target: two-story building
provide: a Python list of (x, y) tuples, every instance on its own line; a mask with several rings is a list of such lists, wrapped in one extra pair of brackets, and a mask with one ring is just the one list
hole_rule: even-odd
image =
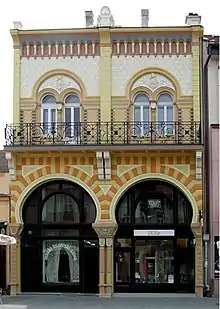
[(5, 150), (9, 164), (11, 179), (11, 213), (9, 231), (18, 240), (18, 246), (10, 246), (9, 259), (11, 292), (63, 292), (98, 293), (102, 295), (111, 295), (116, 292), (192, 292), (199, 296), (203, 295), (203, 251), (201, 221), (203, 198), (202, 158), (203, 154), (201, 84), (203, 28), (200, 24), (202, 18), (196, 14), (189, 14), (186, 18), (186, 25), (178, 27), (148, 27), (149, 10), (142, 10), (141, 27), (116, 27), (109, 7), (103, 7), (94, 26), (92, 11), (86, 11), (86, 29), (24, 30), (18, 21), (11, 32), (14, 46), (14, 87), (13, 124), (7, 125)]

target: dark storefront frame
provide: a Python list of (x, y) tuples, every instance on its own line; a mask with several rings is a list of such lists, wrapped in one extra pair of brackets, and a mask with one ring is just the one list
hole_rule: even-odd
[[(118, 229), (115, 238), (115, 291), (120, 292), (195, 292), (195, 280), (193, 274), (193, 280), (184, 282), (181, 278), (180, 268), (182, 264), (182, 255), (187, 254), (189, 259), (192, 264), (192, 272), (195, 268), (194, 263), (195, 258), (194, 255), (194, 236), (190, 226), (192, 218), (192, 208), (189, 202), (180, 190), (170, 184), (160, 181), (146, 181), (136, 185), (131, 188), (123, 195), (118, 204), (116, 211), (116, 217), (118, 224)], [(174, 279), (173, 283), (156, 283), (138, 282), (136, 270), (137, 250), (137, 245), (146, 242), (146, 248), (163, 245), (167, 243), (172, 244), (173, 256)], [(148, 220), (150, 213), (145, 212), (145, 222), (141, 222), (137, 216), (137, 208), (143, 201), (143, 207), (147, 208), (145, 203), (149, 200), (161, 200), (162, 209), (166, 204), (171, 209), (170, 213), (173, 213), (173, 217), (167, 219), (168, 222), (163, 222), (163, 213), (159, 214), (158, 218), (154, 220)], [(174, 236), (134, 236), (134, 230), (148, 230), (152, 231), (163, 230), (163, 231), (174, 230)], [(127, 262), (129, 275), (124, 280), (128, 282), (121, 282), (117, 279), (118, 273), (117, 267), (123, 257), (125, 257), (131, 262)], [(184, 200), (184, 205), (185, 209), (184, 216), (180, 222), (179, 216), (180, 200)], [(181, 241), (186, 243), (186, 247), (182, 248), (178, 245)], [(125, 215), (121, 210), (124, 206), (129, 214)], [(130, 245), (123, 246), (119, 245), (120, 240)], [(161, 188), (158, 192), (156, 188), (157, 185)], [(165, 190), (169, 193), (163, 193), (163, 185)], [(145, 261), (149, 258), (145, 256)], [(143, 263), (146, 267), (147, 262)], [(151, 273), (148, 267), (148, 273)], [(126, 198), (128, 202), (124, 202)]]
[[(53, 181), (45, 184), (37, 188), (29, 197), (25, 203), (23, 210), (23, 215), (24, 227), (21, 237), (21, 290), (24, 292), (71, 292), (98, 293), (98, 270), (99, 262), (98, 239), (92, 225), (96, 217), (96, 211), (94, 203), (89, 195), (79, 186), (67, 181)], [(74, 271), (80, 272), (75, 280), (70, 279), (71, 268), (67, 270), (66, 263), (75, 267), (72, 275), (74, 276)], [(54, 275), (50, 276), (49, 282), (45, 282), (45, 273), (49, 266)], [(48, 260), (45, 261), (45, 255), (50, 256), (50, 261), (60, 269), (55, 272), (53, 268), (53, 264), (47, 266)], [(59, 256), (53, 252), (59, 249)], [(45, 204), (48, 208), (48, 216), (46, 207), (45, 213), (44, 211)], [(56, 276), (56, 283), (52, 280)], [(46, 197), (42, 197), (44, 191)], [(54, 207), (52, 213), (50, 208)], [(74, 250), (76, 251), (73, 259)], [(61, 200), (59, 205), (59, 199)]]

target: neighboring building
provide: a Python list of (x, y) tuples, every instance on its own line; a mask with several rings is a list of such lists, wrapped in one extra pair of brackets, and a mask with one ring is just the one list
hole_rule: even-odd
[[(219, 291), (219, 278), (220, 274), (219, 255), (217, 243), (220, 240), (219, 235), (219, 203), (220, 199), (219, 188), (220, 183), (219, 180), (220, 167), (219, 150), (220, 145), (219, 143), (220, 137), (219, 128), (220, 112), (219, 108), (220, 104), (219, 89), (220, 91), (219, 64), (219, 37), (205, 36), (203, 41), (204, 51), (203, 59), (204, 63), (204, 95), (205, 117), (206, 128), (205, 133), (205, 150), (206, 190), (205, 194), (206, 220), (204, 234), (209, 235), (207, 238), (207, 245), (209, 240), (210, 247), (209, 248), (210, 255), (207, 254), (207, 259), (209, 259), (207, 275), (208, 282), (214, 295), (218, 295)], [(210, 275), (211, 282), (209, 279)]]
[(7, 125), (5, 152), (10, 165), (11, 185), (11, 217), (9, 231), (18, 241), (18, 246), (11, 246), (9, 261), (11, 292), (60, 292), (64, 291), (110, 295), (116, 292), (195, 292), (197, 296), (203, 295), (203, 252), (201, 218), (203, 203), (202, 159), (203, 148), (201, 116), (202, 112), (201, 97), (202, 44), (203, 30), (200, 24), (201, 17), (196, 14), (189, 14), (186, 19), (187, 25), (182, 27), (148, 27), (148, 10), (142, 10), (142, 27), (116, 27), (109, 7), (103, 7), (97, 25), (93, 26), (93, 12), (86, 11), (86, 29), (23, 30), (19, 22), (15, 23), (15, 29), (11, 30), (14, 46), (14, 109), (13, 124)]
[[(7, 226), (9, 221), (10, 199), (10, 190), (9, 192), (10, 184), (10, 180), (8, 167), (8, 163), (5, 157), (5, 153), (4, 151), (0, 151), (0, 234), (6, 234)], [(1, 245), (0, 248), (0, 288), (5, 289), (6, 287), (6, 281), (8, 281), (6, 278), (6, 246)]]

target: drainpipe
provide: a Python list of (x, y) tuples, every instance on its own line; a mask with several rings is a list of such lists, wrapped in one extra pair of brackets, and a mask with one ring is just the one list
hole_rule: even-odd
[(208, 65), (211, 58), (211, 54), (209, 54), (209, 47), (208, 49), (208, 56), (204, 65), (203, 74), (203, 109), (204, 131), (204, 187), (204, 210), (203, 208), (204, 216), (203, 238), (204, 242), (204, 292), (205, 296), (210, 296), (211, 294), (209, 280), (209, 269), (208, 265), (209, 257), (208, 253), (210, 218), (210, 207), (209, 203), (210, 199), (210, 187), (209, 182), (210, 184), (209, 161), (209, 112), (208, 89)]

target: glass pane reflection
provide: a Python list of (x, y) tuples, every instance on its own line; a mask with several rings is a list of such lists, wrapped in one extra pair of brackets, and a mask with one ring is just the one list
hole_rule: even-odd
[(130, 280), (130, 253), (128, 252), (119, 252), (117, 253), (116, 254), (116, 282), (129, 282)]
[(141, 240), (137, 240), (135, 244), (135, 282), (140, 283), (174, 283), (174, 263), (173, 244), (173, 240), (147, 240), (149, 241)]

